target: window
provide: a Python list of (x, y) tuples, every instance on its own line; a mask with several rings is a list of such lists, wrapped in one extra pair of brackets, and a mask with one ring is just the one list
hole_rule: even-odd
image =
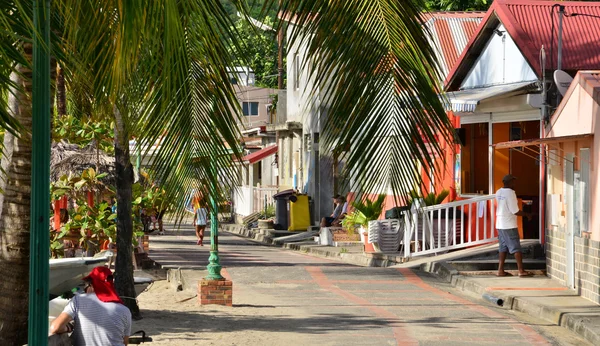
[(301, 60), (300, 62), (300, 57), (297, 52), (294, 56), (294, 62), (293, 66), (294, 70), (293, 72), (294, 76), (294, 89), (297, 90), (301, 87), (299, 82), (300, 76), (300, 66)]
[(243, 115), (246, 116), (258, 116), (259, 114), (259, 103), (257, 102), (243, 102), (242, 105), (243, 111)]

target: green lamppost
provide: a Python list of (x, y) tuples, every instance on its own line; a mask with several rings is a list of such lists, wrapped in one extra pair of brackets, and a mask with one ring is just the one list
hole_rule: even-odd
[(47, 345), (48, 333), (48, 313), (49, 253), (50, 181), (50, 45), (50, 0), (34, 0), (33, 4), (34, 8), (33, 18), (35, 30), (33, 34), (33, 55), (32, 126), (32, 165), (30, 215), (30, 264), (28, 341), (28, 345)]
[(209, 184), (210, 206), (210, 213), (211, 221), (210, 234), (211, 246), (209, 259), (209, 263), (207, 267), (208, 273), (209, 273), (206, 279), (211, 280), (223, 280), (224, 278), (221, 274), (221, 268), (218, 252), (218, 208), (216, 179), (217, 179), (216, 158), (213, 150), (211, 151), (210, 158), (210, 167), (212, 178)]

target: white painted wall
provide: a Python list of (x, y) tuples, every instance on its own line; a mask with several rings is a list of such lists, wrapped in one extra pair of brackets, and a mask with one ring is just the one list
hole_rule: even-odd
[(476, 62), (461, 85), (461, 89), (480, 87), (498, 84), (507, 84), (538, 79), (536, 75), (523, 56), (519, 49), (502, 24), (497, 27), (498, 31), (502, 32), (502, 36), (494, 34), (488, 42), (481, 55), (477, 58)]
[(238, 187), (238, 190), (234, 193), (234, 197), (235, 213), (242, 216), (246, 216), (251, 214), (253, 209), (253, 192), (252, 187), (246, 186)]

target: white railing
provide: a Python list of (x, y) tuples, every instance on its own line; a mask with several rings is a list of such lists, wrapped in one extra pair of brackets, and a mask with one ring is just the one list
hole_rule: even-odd
[(254, 209), (254, 212), (260, 212), (264, 211), (266, 207), (274, 204), (273, 195), (277, 193), (278, 189), (275, 187), (254, 187), (253, 190), (254, 201), (253, 205)]
[(403, 213), (403, 220), (404, 231), (403, 238), (404, 258), (443, 253), (448, 251), (487, 243), (497, 240), (495, 229), (495, 195), (488, 195), (459, 201), (411, 210)]
[(278, 192), (276, 187), (263, 187), (241, 186), (237, 188), (234, 197), (234, 212), (241, 216), (247, 216), (253, 213), (264, 211), (266, 201), (268, 206), (274, 204), (273, 195)]

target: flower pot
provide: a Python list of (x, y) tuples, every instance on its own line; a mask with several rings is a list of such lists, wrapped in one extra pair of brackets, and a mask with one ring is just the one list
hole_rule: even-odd
[(364, 245), (364, 252), (367, 253), (372, 253), (376, 252), (376, 251), (372, 243), (369, 242), (368, 235), (368, 231), (362, 227), (359, 229), (359, 233), (361, 234)]
[(258, 222), (258, 228), (261, 229), (273, 229), (274, 224), (272, 219), (259, 219)]

